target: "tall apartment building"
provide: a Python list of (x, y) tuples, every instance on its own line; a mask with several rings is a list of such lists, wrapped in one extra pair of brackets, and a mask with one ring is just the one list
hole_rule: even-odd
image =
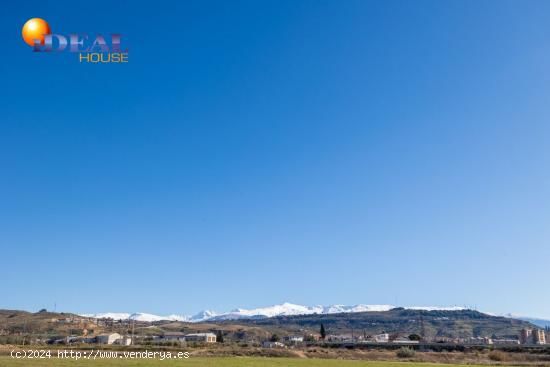
[(533, 331), (533, 340), (535, 344), (543, 345), (546, 344), (545, 331), (541, 329), (537, 329)]
[(532, 330), (530, 329), (525, 329), (525, 328), (520, 331), (520, 337), (519, 337), (521, 345), (522, 344), (530, 344), (532, 340)]

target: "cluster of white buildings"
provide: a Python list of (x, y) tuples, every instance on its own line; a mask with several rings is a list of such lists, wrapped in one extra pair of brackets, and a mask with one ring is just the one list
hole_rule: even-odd
[(542, 345), (546, 345), (546, 337), (545, 330), (539, 329), (522, 329), (519, 335), (519, 339), (513, 338), (498, 338), (480, 337), (458, 338), (437, 337), (432, 339), (431, 342), (440, 343), (447, 343), (469, 345)]
[(303, 343), (304, 342), (304, 338), (303, 336), (295, 335), (287, 335), (289, 336), (284, 336), (281, 340), (281, 342), (277, 341), (266, 341), (262, 342), (262, 347), (267, 348), (283, 348), (287, 346), (295, 345), (299, 345)]
[(390, 337), (388, 333), (381, 333), (383, 334), (369, 335), (368, 336), (345, 334), (333, 335), (329, 335), (326, 337), (326, 341), (331, 342), (361, 342), (382, 343), (386, 343), (390, 342)]
[[(363, 336), (365, 335), (339, 334), (330, 334), (326, 336), (325, 341), (331, 343), (384, 343), (407, 344), (417, 344), (420, 342), (416, 340), (411, 340), (407, 337), (403, 337), (391, 338), (389, 333), (384, 333), (380, 334)], [(294, 336), (292, 335), (283, 337), (280, 342), (278, 341), (265, 341), (262, 343), (262, 347), (269, 348), (280, 348), (291, 345), (298, 345), (304, 342), (304, 336)], [(319, 342), (319, 335), (314, 339)]]
[[(546, 344), (546, 338), (545, 331), (540, 329), (523, 329), (518, 338), (501, 338), (479, 337), (456, 338), (440, 337), (430, 338), (429, 343), (444, 343), (466, 345), (542, 345)], [(324, 341), (331, 343), (386, 343), (401, 344), (405, 345), (410, 344), (418, 344), (419, 340), (412, 340), (405, 336), (391, 336), (387, 333), (381, 333), (383, 334), (369, 335), (337, 334), (339, 335), (329, 334)], [(286, 345), (295, 345), (304, 341), (304, 338), (300, 336), (286, 336), (279, 342), (268, 341), (261, 344), (265, 347), (282, 347)]]
[[(173, 332), (171, 333), (167, 333), (153, 337), (153, 340), (157, 342), (186, 342), (209, 343), (215, 343), (217, 340), (216, 334), (208, 332), (209, 333), (196, 333), (186, 334), (179, 332)], [(94, 338), (80, 339), (77, 341), (83, 342), (112, 345), (132, 345), (132, 338), (128, 336), (123, 336), (118, 333), (114, 332), (112, 333), (106, 333), (98, 335)]]
[(461, 344), (488, 345), (546, 345), (546, 338), (545, 331), (541, 329), (522, 329), (519, 336), (519, 339), (511, 338), (494, 338), (480, 337), (463, 339), (459, 339), (458, 342)]
[(196, 333), (186, 334), (179, 332), (170, 332), (159, 336), (155, 336), (153, 340), (160, 342), (191, 342), (210, 343), (214, 343), (218, 340), (216, 334), (208, 332), (206, 333)]
[(118, 333), (104, 333), (106, 334), (101, 334), (96, 336), (95, 339), (96, 343), (101, 344), (106, 344), (110, 345), (114, 344), (123, 345), (131, 345), (132, 343), (132, 339), (131, 337), (123, 336)]
[(471, 345), (515, 345), (519, 344), (519, 340), (517, 339), (502, 338), (476, 337), (472, 337), (468, 338), (459, 338), (455, 339), (454, 343), (458, 344)]

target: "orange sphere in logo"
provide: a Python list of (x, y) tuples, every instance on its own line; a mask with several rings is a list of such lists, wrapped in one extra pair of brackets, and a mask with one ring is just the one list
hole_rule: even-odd
[(30, 46), (34, 46), (35, 40), (39, 40), (39, 42), (42, 46), (44, 43), (44, 36), (51, 33), (49, 25), (46, 21), (40, 18), (32, 18), (25, 23), (22, 29), (22, 36), (25, 42)]

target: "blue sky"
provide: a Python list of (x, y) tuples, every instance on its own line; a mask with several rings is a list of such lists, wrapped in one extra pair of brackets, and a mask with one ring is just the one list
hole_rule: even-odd
[[(0, 308), (36, 310), (43, 307), (75, 312), (138, 311), (162, 314), (263, 306), (286, 301), (308, 305), (331, 304), (465, 305), (488, 311), (550, 317), (547, 283), (550, 257), (550, 104), (550, 3), (541, 1), (301, 1), (96, 2), (78, 6), (68, 1), (46, 2), (32, 1), (3, 3), (0, 19), (4, 51), (0, 63), (0, 247), (2, 255)], [(54, 33), (122, 33), (130, 49), (128, 65), (79, 65), (76, 54), (33, 54), (20, 35), (22, 25), (32, 16), (47, 19)]]

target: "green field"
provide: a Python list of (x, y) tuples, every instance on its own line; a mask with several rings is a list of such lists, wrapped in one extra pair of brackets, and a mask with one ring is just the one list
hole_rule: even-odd
[(357, 367), (435, 367), (439, 366), (450, 367), (458, 366), (459, 365), (443, 364), (414, 363), (400, 362), (384, 362), (318, 359), (261, 358), (239, 357), (211, 358), (191, 358), (184, 360), (163, 360), (81, 360), (77, 361), (71, 360), (62, 360), (54, 358), (47, 360), (17, 360), (4, 356), (0, 356), (0, 367), (52, 367), (75, 366), (140, 367), (151, 367), (162, 366), (171, 367), (175, 366), (204, 367), (236, 367), (240, 366), (247, 367), (336, 367), (340, 366)]

